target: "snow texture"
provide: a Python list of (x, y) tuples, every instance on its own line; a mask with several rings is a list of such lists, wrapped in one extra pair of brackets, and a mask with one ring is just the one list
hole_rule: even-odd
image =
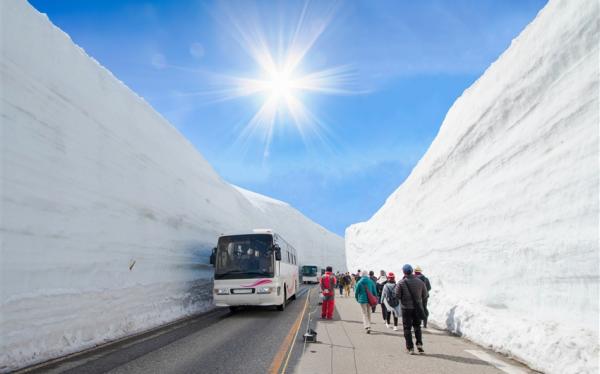
[(256, 228), (273, 228), (297, 248), (301, 263), (331, 264), (338, 269), (345, 269), (344, 241), (308, 219), (287, 204), (232, 186), (221, 179), (192, 145), (145, 102), (73, 43), (67, 35), (52, 25), (48, 19), (22, 0), (2, 0), (0, 4), (1, 155), (0, 186), (0, 371), (7, 371), (90, 347), (151, 328), (212, 307), (212, 268), (208, 264), (209, 253), (220, 233), (244, 233)]
[(528, 363), (533, 368), (550, 373), (598, 373), (599, 257), (599, 2), (594, 0), (578, 1), (552, 0), (501, 56), (451, 107), (434, 142), (406, 180), (369, 221), (350, 226), (346, 231), (347, 260), (349, 269), (383, 269), (400, 273), (403, 263), (420, 264), (434, 284), (430, 307), (434, 323), (467, 338)]

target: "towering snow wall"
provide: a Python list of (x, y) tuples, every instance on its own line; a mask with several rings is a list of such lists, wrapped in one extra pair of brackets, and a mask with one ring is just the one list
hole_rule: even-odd
[(252, 205), (262, 213), (261, 220), (264, 224), (263, 226), (273, 228), (276, 232), (283, 232), (286, 240), (300, 250), (300, 264), (315, 264), (323, 266), (331, 265), (335, 271), (346, 271), (346, 259), (343, 239), (337, 235), (328, 231), (314, 222), (309, 220), (298, 211), (292, 208), (286, 203), (237, 187), (236, 188)]
[(407, 179), (387, 200), (383, 207), (367, 222), (352, 225), (345, 231), (349, 269), (366, 268), (400, 271), (404, 262), (421, 265), (434, 283), (430, 306), (433, 320), (438, 324), (480, 343), (515, 356), (538, 369), (553, 373), (598, 373), (599, 267), (599, 13), (597, 1), (551, 1), (501, 56), (457, 101), (449, 111), (434, 142)]
[(1, 148), (0, 193), (0, 371), (5, 371), (75, 351), (146, 329), (209, 308), (211, 304), (212, 268), (207, 265), (209, 252), (220, 233), (247, 232), (254, 228), (273, 227), (298, 249), (300, 261), (332, 264), (345, 269), (344, 239), (325, 230), (286, 204), (248, 191), (243, 192), (223, 181), (190, 143), (146, 103), (72, 43), (71, 39), (23, 0), (0, 1), (0, 81)]

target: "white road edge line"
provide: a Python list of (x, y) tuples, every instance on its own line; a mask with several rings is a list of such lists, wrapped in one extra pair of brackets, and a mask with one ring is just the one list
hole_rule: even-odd
[(487, 353), (483, 351), (477, 350), (465, 350), (465, 352), (469, 353), (478, 358), (491, 364), (500, 370), (506, 373), (511, 374), (525, 374), (528, 372), (519, 367), (511, 365), (503, 361), (498, 359)]

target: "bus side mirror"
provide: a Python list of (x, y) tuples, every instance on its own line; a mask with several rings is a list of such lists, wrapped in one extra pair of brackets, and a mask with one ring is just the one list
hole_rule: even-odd
[(210, 257), (210, 264), (214, 266), (216, 261), (215, 262), (216, 257), (216, 253), (217, 247), (213, 248)]
[(277, 261), (281, 261), (281, 249), (278, 245), (274, 245), (273, 247), (275, 255), (275, 260)]

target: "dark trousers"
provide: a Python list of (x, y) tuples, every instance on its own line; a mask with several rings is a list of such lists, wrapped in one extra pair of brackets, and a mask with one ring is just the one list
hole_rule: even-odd
[(386, 324), (390, 324), (392, 314), (394, 314), (393, 318), (394, 324), (394, 326), (398, 326), (398, 317), (391, 311), (386, 309), (385, 304), (382, 303), (381, 305), (383, 310), (385, 311), (384, 317), (384, 321), (388, 323)]
[(423, 327), (426, 328), (427, 328), (427, 324), (429, 313), (428, 309), (427, 308), (427, 304), (428, 298), (424, 298), (426, 299), (423, 299), (423, 307), (425, 315), (425, 319), (423, 321)]
[(381, 307), (383, 320), (386, 321), (387, 318), (388, 320), (387, 314), (388, 312), (386, 307), (384, 303), (382, 302), (380, 303)]
[(402, 318), (404, 335), (407, 349), (413, 349), (414, 347), (412, 337), (412, 328), (414, 328), (416, 341), (416, 345), (423, 345), (422, 338), (421, 325), (421, 320), (417, 318), (416, 314), (415, 309), (402, 309)]
[(343, 292), (344, 286), (342, 285), (337, 286), (339, 287), (339, 290), (340, 296), (343, 296)]

